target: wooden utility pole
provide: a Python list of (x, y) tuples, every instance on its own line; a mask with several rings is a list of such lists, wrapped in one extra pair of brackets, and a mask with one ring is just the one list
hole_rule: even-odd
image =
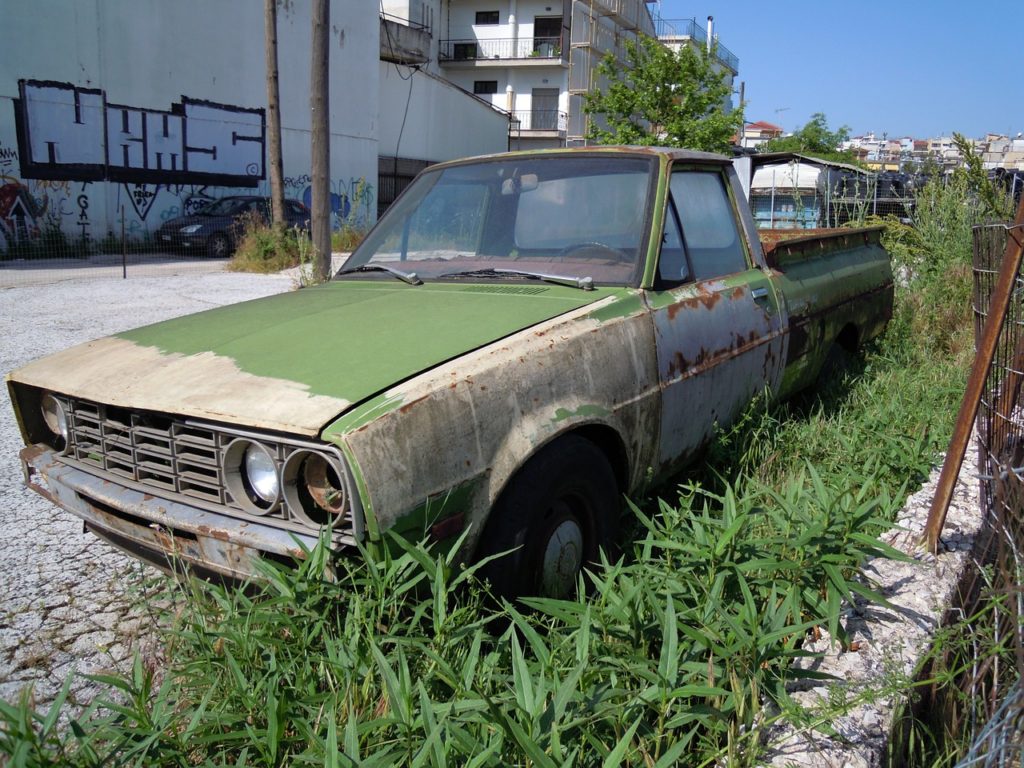
[(325, 280), (329, 276), (331, 259), (331, 221), (329, 175), (330, 164), (329, 141), (329, 84), (328, 80), (329, 62), (329, 0), (312, 0), (311, 83), (311, 117), (312, 129), (311, 152), (312, 239), (317, 258), (317, 276)]
[(267, 98), (268, 106), (267, 112), (268, 156), (271, 196), (272, 221), (275, 227), (283, 227), (285, 223), (284, 206), (283, 167), (282, 158), (277, 46), (277, 0), (264, 0), (265, 10), (265, 51)]

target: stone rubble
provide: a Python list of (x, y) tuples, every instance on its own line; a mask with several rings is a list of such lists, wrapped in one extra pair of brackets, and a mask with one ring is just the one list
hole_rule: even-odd
[[(962, 467), (940, 539), (940, 554), (933, 556), (920, 544), (940, 471), (935, 469), (928, 482), (908, 499), (895, 524), (883, 540), (912, 558), (909, 563), (876, 558), (867, 569), (871, 583), (896, 610), (858, 599), (844, 616), (851, 648), (845, 651), (825, 634), (803, 648), (823, 656), (801, 662), (802, 667), (837, 677), (835, 683), (812, 680), (790, 686), (794, 699), (812, 714), (820, 709), (833, 736), (813, 728), (799, 729), (787, 723), (770, 727), (764, 741), (768, 751), (761, 764), (775, 768), (876, 768), (884, 763), (893, 719), (904, 700), (900, 690), (892, 686), (911, 681), (929, 648), (932, 637), (955, 602), (959, 583), (975, 563), (974, 547), (983, 523), (979, 502), (977, 473), (974, 464), (978, 446), (971, 444)], [(836, 719), (824, 714), (842, 701), (856, 704)]]

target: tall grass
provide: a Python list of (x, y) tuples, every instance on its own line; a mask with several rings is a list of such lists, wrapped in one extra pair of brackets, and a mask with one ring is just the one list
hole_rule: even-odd
[[(727, 494), (690, 493), (675, 506), (662, 503), (656, 517), (639, 516), (644, 528), (628, 559), (589, 575), (589, 593), (575, 600), (530, 600), (528, 611), (504, 602), (498, 610), (475, 574), (425, 546), (402, 542), (402, 555), (338, 562), (343, 574), (333, 583), (322, 579), (328, 551), (318, 546), (296, 570), (267, 565), (265, 585), (249, 591), (177, 581), (179, 614), (157, 670), (138, 659), (130, 676), (94, 677), (110, 691), (61, 731), (54, 729), (59, 702), (49, 713), (32, 715), (27, 702), (0, 706), (0, 749), (17, 765), (97, 765), (115, 757), (119, 765), (253, 764), (258, 765), (676, 765), (683, 758), (708, 765), (724, 754), (736, 765), (756, 754), (756, 726), (772, 716), (765, 704), (795, 712), (784, 690), (805, 631), (818, 623), (837, 622), (839, 602), (855, 593), (881, 600), (854, 578), (864, 557), (887, 553), (886, 546), (857, 532), (878, 510), (866, 495), (833, 490), (813, 476), (814, 494), (784, 488), (770, 509)], [(764, 537), (765, 526), (777, 528), (778, 536)]]
[(302, 253), (309, 234), (299, 227), (279, 227), (267, 224), (257, 214), (246, 214), (237, 225), (241, 232), (235, 251), (228, 265), (228, 270), (262, 273), (272, 273), (300, 265)]

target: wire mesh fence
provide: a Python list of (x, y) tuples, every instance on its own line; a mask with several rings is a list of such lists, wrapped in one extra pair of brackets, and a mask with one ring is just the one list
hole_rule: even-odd
[[(959, 687), (974, 704), (974, 711), (954, 713), (951, 727), (968, 726), (970, 719), (980, 713), (983, 726), (971, 728), (978, 735), (958, 766), (1024, 766), (1024, 592), (1020, 586), (1024, 569), (1024, 403), (1020, 393), (1024, 379), (1024, 278), (1019, 269), (1015, 276), (1012, 295), (979, 404), (976, 426), (979, 439), (978, 471), (981, 482), (981, 500), (989, 525), (991, 559), (983, 589), (979, 578), (977, 596), (991, 605), (987, 644), (994, 650), (974, 659), (959, 680)], [(973, 228), (974, 279), (973, 309), (976, 339), (980, 339), (985, 324), (990, 318), (991, 299), (1007, 248), (1007, 240), (1014, 227), (1004, 224), (992, 224)]]

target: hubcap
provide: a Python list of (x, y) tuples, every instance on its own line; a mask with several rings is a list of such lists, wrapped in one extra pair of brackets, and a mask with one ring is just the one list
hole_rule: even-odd
[(575, 585), (583, 560), (584, 541), (582, 528), (575, 519), (566, 519), (557, 525), (552, 532), (544, 551), (541, 576), (541, 595), (549, 597), (562, 597), (570, 594)]

